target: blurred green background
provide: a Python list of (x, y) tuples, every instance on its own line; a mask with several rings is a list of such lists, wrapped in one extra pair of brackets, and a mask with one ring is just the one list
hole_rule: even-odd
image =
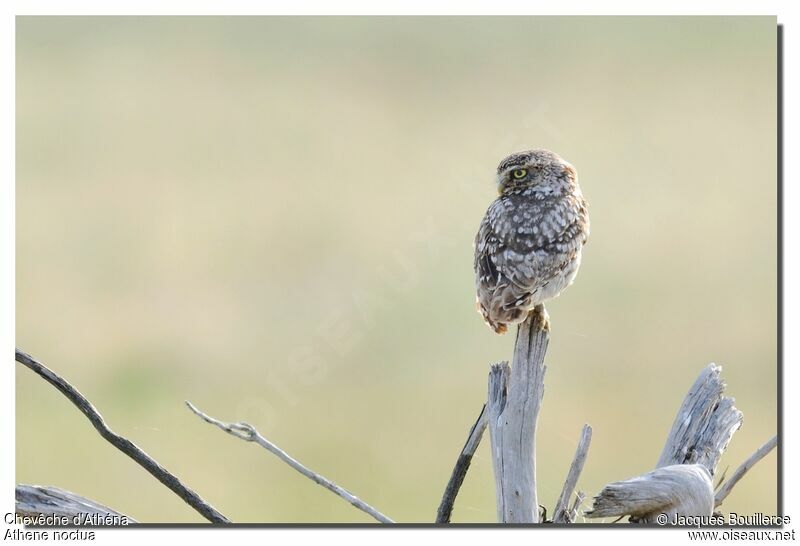
[[(592, 447), (579, 487), (591, 497), (606, 483), (652, 470), (683, 395), (707, 362), (718, 362), (745, 420), (719, 467), (736, 466), (776, 430), (776, 18), (493, 17), (451, 18), (181, 18), (18, 18), (17, 23), (17, 344), (62, 374), (94, 402), (114, 429), (125, 434), (236, 522), (371, 522), (367, 517), (265, 452), (198, 421), (182, 404), (185, 399), (223, 420), (247, 420), (292, 455), (401, 522), (431, 522), (453, 464), (485, 397), (488, 363), (510, 357), (514, 337), (493, 335), (475, 312), (471, 240), (494, 193), (493, 171), (500, 158), (531, 146), (551, 148), (576, 166), (590, 206), (592, 233), (576, 284), (548, 307), (553, 327), (539, 437), (540, 501), (552, 510), (584, 422), (595, 427)], [(82, 415), (40, 378), (17, 366), (17, 481), (60, 486), (147, 522), (200, 522), (200, 516), (96, 434)], [(493, 480), (486, 436), (455, 507), (454, 522), (495, 521)], [(775, 513), (778, 490), (774, 452), (749, 473), (724, 504), (725, 511)]]

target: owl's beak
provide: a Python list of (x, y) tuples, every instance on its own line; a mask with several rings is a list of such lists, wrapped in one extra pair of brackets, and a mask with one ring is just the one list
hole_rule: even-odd
[(498, 194), (498, 195), (502, 195), (503, 192), (505, 188), (504, 179), (503, 177), (498, 176), (496, 179), (496, 186)]

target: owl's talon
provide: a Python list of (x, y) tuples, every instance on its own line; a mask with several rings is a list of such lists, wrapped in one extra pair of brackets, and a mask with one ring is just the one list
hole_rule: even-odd
[(550, 325), (549, 316), (543, 304), (538, 304), (529, 312), (528, 319), (532, 321), (533, 329), (540, 331), (550, 331)]

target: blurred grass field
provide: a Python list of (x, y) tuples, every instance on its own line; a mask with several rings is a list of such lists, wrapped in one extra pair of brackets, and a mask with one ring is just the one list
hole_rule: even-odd
[[(594, 426), (593, 444), (578, 488), (592, 496), (606, 483), (648, 471), (655, 463), (681, 399), (704, 365), (717, 361), (745, 418), (719, 468), (734, 467), (776, 432), (776, 18), (616, 18), (612, 17), (330, 18), (21, 17), (17, 21), (17, 278), (17, 344), (69, 379), (99, 408), (113, 429), (128, 436), (235, 522), (368, 522), (372, 520), (267, 454), (202, 423), (182, 405), (185, 399), (222, 420), (246, 420), (295, 457), (401, 522), (431, 522), (460, 447), (485, 398), (488, 363), (509, 358), (514, 336), (494, 336), (475, 312), (471, 258), (474, 232), (494, 194), (493, 171), (498, 161), (512, 151), (533, 147), (551, 148), (576, 166), (591, 209), (592, 233), (576, 284), (548, 306), (553, 328), (539, 438), (540, 503), (554, 507), (583, 423)], [(103, 441), (70, 403), (32, 373), (17, 366), (16, 481), (61, 486), (147, 522), (199, 522), (201, 518), (136, 465)], [(493, 482), (487, 435), (473, 463), (454, 512), (454, 522), (495, 521)], [(774, 452), (749, 472), (725, 503), (724, 511), (776, 513), (777, 467)]]

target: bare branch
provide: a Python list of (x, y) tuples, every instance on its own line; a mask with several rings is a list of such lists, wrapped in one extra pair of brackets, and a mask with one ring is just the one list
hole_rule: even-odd
[(393, 523), (395, 522), (361, 500), (350, 492), (342, 488), (326, 478), (312, 471), (290, 456), (284, 451), (261, 435), (254, 427), (246, 423), (226, 423), (209, 416), (197, 408), (192, 403), (185, 401), (191, 411), (205, 421), (244, 441), (254, 442), (275, 455), (290, 466), (308, 478), (342, 498), (358, 509), (363, 511), (382, 523)]
[(538, 305), (518, 328), (512, 368), (505, 362), (493, 365), (489, 377), (488, 400), (488, 426), (491, 436), (493, 465), (496, 489), (498, 520), (504, 523), (539, 523), (539, 509), (536, 485), (536, 463), (535, 450), (536, 427), (544, 390), (544, 359), (549, 340), (549, 322), (544, 306)]
[(734, 405), (733, 399), (723, 396), (725, 385), (720, 376), (721, 367), (712, 363), (705, 367), (687, 394), (677, 414), (656, 468), (676, 464), (703, 464), (713, 477), (720, 457), (725, 450), (733, 435), (742, 424), (742, 414)]
[(592, 435), (592, 428), (588, 425), (584, 425), (578, 445), (565, 482), (555, 508), (553, 516), (553, 521), (557, 523), (571, 523), (573, 520), (572, 511), (569, 507), (569, 501), (576, 486), (587, 457)]
[[(710, 475), (705, 466), (700, 464), (679, 464), (658, 468), (641, 476), (609, 484), (595, 497), (592, 510), (585, 513), (586, 517), (593, 518), (612, 517), (630, 515), (632, 522), (657, 523), (674, 523), (674, 517), (679, 514), (683, 516), (712, 516), (714, 504), (713, 488)], [(669, 518), (664, 522), (657, 519), (664, 514)]]
[(436, 523), (449, 523), (451, 518), (454, 503), (471, 463), (473, 457), (479, 445), (487, 425), (487, 415), (485, 403), (476, 421), (471, 428), (466, 442), (458, 458), (444, 493), (442, 500), (438, 509)]
[(769, 440), (755, 451), (745, 462), (736, 469), (727, 482), (726, 481), (717, 492), (715, 498), (715, 507), (721, 505), (724, 500), (730, 493), (733, 488), (750, 469), (776, 447), (778, 439), (776, 435)]
[(229, 523), (230, 521), (206, 502), (196, 493), (183, 484), (178, 478), (169, 472), (132, 442), (126, 438), (115, 433), (106, 424), (103, 418), (90, 402), (74, 387), (67, 381), (20, 349), (16, 349), (16, 361), (31, 369), (63, 394), (86, 416), (101, 436), (106, 440), (131, 458), (208, 520), (214, 523)]
[(112, 509), (81, 496), (59, 488), (33, 485), (18, 484), (15, 489), (16, 505), (16, 513), (23, 516), (36, 517), (40, 515), (50, 515), (73, 518), (77, 516), (87, 520), (86, 515), (97, 515), (103, 517), (111, 517), (115, 519), (115, 524), (137, 523), (134, 519), (124, 515)]

